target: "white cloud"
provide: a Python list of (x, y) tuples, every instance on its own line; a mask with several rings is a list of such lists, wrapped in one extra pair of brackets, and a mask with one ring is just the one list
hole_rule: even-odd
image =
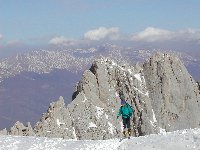
[(94, 42), (102, 40), (110, 40), (112, 41), (117, 40), (128, 41), (133, 40), (131, 41), (150, 42), (163, 42), (170, 41), (168, 42), (181, 41), (187, 41), (185, 42), (194, 41), (200, 44), (200, 29), (187, 29), (176, 31), (172, 31), (164, 29), (151, 27), (147, 27), (146, 29), (131, 36), (129, 35), (123, 35), (119, 32), (119, 28), (117, 27), (107, 28), (103, 27), (99, 27), (99, 28), (92, 30), (90, 30), (84, 34), (84, 38), (82, 39), (68, 39), (63, 36), (59, 36), (52, 38), (49, 42), (49, 44), (58, 45), (69, 46), (73, 46), (79, 44), (84, 44), (89, 43), (94, 41)]
[(130, 41), (130, 38), (132, 41), (149, 42), (177, 42), (175, 41), (184, 42), (188, 42), (193, 41), (200, 44), (200, 29), (187, 29), (176, 31), (172, 31), (164, 29), (151, 27), (147, 27), (144, 31), (139, 32), (131, 36), (129, 35), (123, 35), (119, 32), (119, 28), (118, 27), (114, 27), (110, 28), (101, 27), (96, 29), (86, 32), (83, 39), (69, 39), (63, 36), (61, 36), (53, 37), (50, 41), (49, 39), (49, 44), (56, 45), (67, 46), (71, 46), (82, 45), (91, 43), (96, 42), (101, 42), (101, 40), (106, 40), (110, 41), (119, 40), (126, 41)]
[(175, 36), (173, 32), (167, 30), (161, 29), (150, 27), (147, 28), (143, 31), (138, 33), (132, 37), (132, 40), (139, 41), (144, 41), (151, 42), (160, 41), (169, 40), (173, 38)]
[(150, 27), (149, 27), (142, 31), (140, 32), (134, 35), (133, 35), (131, 39), (135, 41), (155, 42), (160, 42), (172, 40), (176, 40), (193, 41), (200, 40), (200, 30), (196, 29), (188, 29), (177, 31), (171, 31), (163, 29), (156, 28)]
[(183, 38), (187, 41), (199, 41), (200, 39), (200, 29), (185, 29), (187, 30), (182, 30), (177, 33), (177, 38)]
[(118, 40), (120, 38), (119, 29), (120, 28), (114, 27), (110, 28), (100, 27), (100, 28), (92, 30), (89, 31), (84, 34), (84, 38), (91, 40), (100, 40), (105, 39), (114, 40)]
[(55, 37), (50, 40), (49, 43), (50, 44), (56, 45), (60, 45), (71, 46), (77, 44), (77, 40), (69, 39), (68, 39), (63, 36), (58, 36), (60, 37)]
[(61, 37), (56, 37), (52, 38), (49, 42), (49, 44), (53, 44), (56, 45), (64, 43), (64, 42), (68, 40), (63, 36), (59, 36)]

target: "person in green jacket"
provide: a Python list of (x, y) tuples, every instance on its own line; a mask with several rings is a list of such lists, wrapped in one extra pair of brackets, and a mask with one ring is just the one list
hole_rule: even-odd
[(127, 127), (128, 131), (129, 137), (131, 136), (130, 119), (132, 117), (133, 111), (132, 107), (123, 99), (121, 99), (121, 106), (118, 113), (117, 118), (117, 119), (121, 116), (122, 116), (123, 124), (123, 129), (124, 127), (123, 134), (125, 137), (126, 135), (126, 131), (125, 131)]

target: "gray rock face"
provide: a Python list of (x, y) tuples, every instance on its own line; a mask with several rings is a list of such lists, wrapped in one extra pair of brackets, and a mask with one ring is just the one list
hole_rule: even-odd
[[(172, 131), (180, 129), (199, 127), (200, 121), (199, 113), (200, 109), (199, 101), (200, 101), (198, 86), (189, 74), (183, 64), (176, 57), (161, 53), (157, 53), (143, 64), (137, 64), (134, 66), (120, 65), (108, 59), (101, 59), (94, 62), (89, 70), (85, 71), (82, 78), (78, 83), (75, 91), (73, 95), (73, 101), (66, 107), (63, 99), (61, 96), (58, 101), (51, 103), (47, 113), (43, 114), (41, 119), (34, 128), (34, 132), (36, 136), (56, 137), (60, 137), (68, 139), (107, 139), (121, 136), (121, 130), (119, 121), (116, 118), (120, 105), (119, 93), (123, 93), (128, 103), (133, 107), (134, 111), (133, 119), (131, 118), (132, 129), (135, 136), (139, 136), (166, 131)], [(21, 130), (16, 130), (16, 126), (11, 134), (22, 135)]]
[[(117, 114), (120, 107), (119, 92), (123, 93), (127, 101), (131, 104), (135, 111), (134, 117), (132, 121), (133, 123), (136, 136), (148, 134), (157, 132), (157, 128), (154, 128), (151, 124), (150, 120), (153, 120), (153, 115), (150, 100), (148, 96), (148, 90), (146, 89), (146, 85), (144, 77), (142, 73), (142, 67), (138, 64), (134, 67), (126, 65), (119, 65), (110, 60), (106, 59), (102, 59), (94, 62), (90, 70), (85, 71), (82, 79), (78, 84), (76, 92), (76, 96), (72, 103), (73, 104), (68, 105), (69, 109), (75, 108), (72, 112), (73, 118), (81, 118), (76, 120), (77, 130), (79, 134), (79, 139), (106, 139), (121, 136), (121, 129), (117, 127), (119, 123), (116, 119)], [(77, 108), (74, 106), (78, 104)], [(136, 100), (134, 99), (136, 96)], [(93, 125), (91, 128), (91, 124)]]
[(176, 57), (167, 55), (168, 54), (162, 54), (158, 53), (149, 60), (144, 63), (144, 73), (147, 85), (149, 92), (149, 97), (150, 97), (153, 110), (154, 110), (156, 119), (159, 126), (167, 131), (172, 131), (180, 129), (188, 128), (192, 128), (199, 127), (200, 121), (199, 112), (200, 114), (199, 104), (200, 98), (199, 93), (198, 86), (191, 76), (189, 74), (183, 64)]
[(76, 135), (78, 139), (106, 139), (120, 136), (120, 129), (116, 127), (120, 124), (116, 120), (116, 115), (120, 106), (120, 101), (118, 97), (119, 91), (123, 93), (127, 101), (131, 104), (135, 111), (132, 121), (133, 128), (136, 136), (144, 135), (154, 133), (158, 133), (162, 131), (170, 131), (187, 128), (194, 128), (199, 126), (200, 117), (198, 117), (199, 111), (199, 102), (200, 98), (197, 85), (178, 58), (166, 54), (158, 53), (153, 56), (153, 57), (146, 61), (143, 65), (137, 64), (133, 67), (126, 65), (119, 65), (110, 60), (106, 59), (95, 61), (90, 69), (85, 72), (80, 82), (78, 83), (73, 102), (68, 107), (73, 120)]

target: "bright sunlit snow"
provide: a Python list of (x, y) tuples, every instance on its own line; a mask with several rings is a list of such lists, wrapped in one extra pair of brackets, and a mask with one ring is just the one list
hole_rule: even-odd
[(200, 129), (194, 129), (192, 130), (185, 130), (162, 134), (156, 135), (152, 135), (141, 137), (131, 137), (130, 141), (127, 139), (123, 139), (121, 143), (119, 139), (101, 140), (79, 140), (81, 141), (73, 140), (65, 140), (57, 138), (42, 138), (36, 137), (4, 136), (0, 136), (0, 150), (134, 150), (185, 150), (200, 149)]
[(141, 75), (142, 74), (135, 74), (134, 77), (141, 82), (142, 82)]
[(103, 115), (104, 111), (104, 109), (97, 106), (96, 107), (97, 111), (97, 115), (96, 115), (98, 119)]
[(96, 124), (95, 125), (92, 121), (91, 123), (90, 121), (88, 129), (89, 128), (96, 128), (97, 127)]

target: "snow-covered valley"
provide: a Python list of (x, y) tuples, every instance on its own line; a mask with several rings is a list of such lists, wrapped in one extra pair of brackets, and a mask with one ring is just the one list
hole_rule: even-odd
[(191, 150), (196, 149), (196, 150), (200, 149), (200, 129), (186, 129), (184, 130), (159, 134), (158, 135), (154, 134), (146, 136), (140, 137), (131, 137), (131, 139), (125, 139), (120, 142), (120, 139), (100, 140), (64, 140), (60, 138), (46, 138), (32, 137), (10, 136), (0, 136), (0, 150), (65, 150), (63, 149), (70, 150), (133, 150), (131, 149), (140, 150)]

